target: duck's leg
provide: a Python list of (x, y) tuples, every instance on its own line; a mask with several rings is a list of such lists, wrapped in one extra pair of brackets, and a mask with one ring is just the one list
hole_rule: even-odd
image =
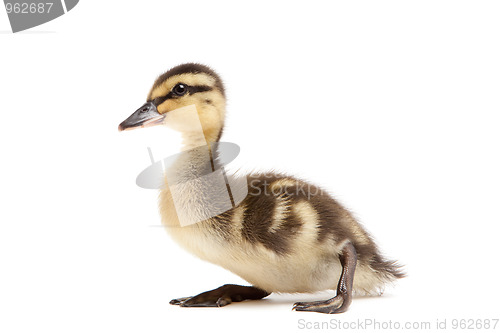
[(234, 302), (239, 302), (245, 300), (256, 300), (261, 299), (271, 294), (259, 288), (251, 286), (243, 286), (230, 284), (226, 284), (216, 289), (202, 293), (192, 297), (185, 297), (171, 300), (169, 304), (175, 305), (179, 305), (182, 307), (221, 307)]
[(331, 314), (332, 313), (341, 313), (347, 310), (352, 300), (352, 293), (353, 281), (357, 260), (357, 255), (354, 246), (349, 242), (344, 247), (339, 257), (342, 267), (342, 273), (337, 288), (337, 295), (330, 299), (324, 301), (308, 302), (298, 302), (294, 304), (293, 309), (297, 311), (311, 311)]

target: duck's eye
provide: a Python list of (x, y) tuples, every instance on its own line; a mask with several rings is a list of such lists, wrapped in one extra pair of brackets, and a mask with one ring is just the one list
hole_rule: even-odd
[(175, 85), (172, 90), (173, 93), (178, 96), (182, 96), (186, 94), (188, 90), (186, 85), (181, 83)]

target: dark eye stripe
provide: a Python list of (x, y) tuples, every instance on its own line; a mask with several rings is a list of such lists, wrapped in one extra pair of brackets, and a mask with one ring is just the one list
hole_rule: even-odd
[(188, 87), (188, 91), (190, 94), (194, 94), (195, 93), (208, 91), (212, 90), (212, 87), (204, 85), (199, 85), (201, 86), (186, 86)]
[(173, 98), (174, 96), (175, 95), (171, 92), (170, 91), (167, 95), (155, 98), (156, 99), (152, 100), (153, 104), (157, 107), (167, 100)]
[[(176, 98), (180, 98), (183, 96), (176, 96), (171, 90), (167, 95), (158, 97), (153, 100), (149, 100), (148, 102), (153, 102), (153, 104), (157, 107), (167, 100), (170, 99)], [(212, 90), (213, 88), (209, 86), (204, 85), (194, 86), (186, 86), (190, 95), (192, 95), (199, 92), (204, 92)]]

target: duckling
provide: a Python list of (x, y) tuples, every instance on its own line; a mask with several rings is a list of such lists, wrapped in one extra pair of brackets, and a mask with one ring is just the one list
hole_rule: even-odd
[[(205, 260), (223, 267), (249, 282), (251, 286), (228, 284), (194, 296), (171, 299), (170, 304), (186, 307), (220, 307), (236, 302), (261, 299), (273, 293), (306, 293), (336, 289), (336, 295), (330, 299), (312, 302), (296, 302), (292, 310), (328, 313), (343, 313), (350, 307), (353, 294), (379, 294), (386, 284), (405, 276), (401, 265), (382, 256), (372, 238), (347, 209), (319, 187), (290, 176), (272, 173), (258, 173), (245, 176), (248, 195), (226, 211), (193, 224), (183, 226), (180, 220), (181, 210), (192, 212), (203, 212), (215, 194), (198, 181), (176, 188), (176, 198), (181, 197), (181, 205), (175, 201), (167, 178), (159, 196), (159, 208), (162, 222), (174, 240), (187, 250)], [(182, 132), (185, 153), (168, 168), (180, 178), (191, 179), (198, 177), (201, 169), (217, 170), (218, 152), (213, 148), (214, 158), (208, 160), (200, 157), (199, 147), (210, 147), (219, 141), (223, 131), (226, 108), (226, 96), (222, 80), (214, 70), (202, 64), (188, 63), (173, 68), (158, 77), (148, 94), (146, 103), (118, 126), (120, 131), (163, 124)], [(193, 120), (185, 110), (190, 106), (195, 106), (201, 129), (197, 132), (188, 125)]]

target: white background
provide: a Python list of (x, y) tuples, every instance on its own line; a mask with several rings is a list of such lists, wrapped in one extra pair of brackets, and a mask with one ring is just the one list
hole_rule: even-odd
[[(65, 16), (20, 34), (11, 34), (5, 11), (0, 10), (0, 140), (1, 144), (0, 279), (0, 332), (39, 332), (300, 331), (300, 318), (308, 322), (338, 320), (347, 322), (361, 320), (428, 322), (435, 328), (436, 320), (469, 319), (498, 318), (498, 280), (500, 171), (499, 143), (500, 79), (500, 5), (494, 1), (427, 1), (285, 2), (255, 1), (249, 2), (187, 1), (82, 1)], [(290, 312), (293, 301), (322, 299), (332, 295), (272, 295), (265, 301), (234, 304), (220, 309), (189, 309), (168, 305), (171, 298), (191, 295), (229, 283), (245, 283), (239, 277), (190, 255), (178, 247), (158, 224), (157, 192), (136, 187), (135, 176), (149, 164), (144, 131), (118, 133), (117, 125), (143, 103), (152, 81), (166, 69), (189, 60), (211, 65), (225, 80), (229, 102), (224, 140), (238, 143), (243, 150), (236, 163), (245, 168), (282, 170), (320, 184), (354, 212), (379, 243), (383, 252), (405, 264), (409, 276), (380, 297), (356, 298), (347, 314), (331, 315)], [(179, 138), (169, 131), (158, 143), (171, 153), (178, 151)]]

